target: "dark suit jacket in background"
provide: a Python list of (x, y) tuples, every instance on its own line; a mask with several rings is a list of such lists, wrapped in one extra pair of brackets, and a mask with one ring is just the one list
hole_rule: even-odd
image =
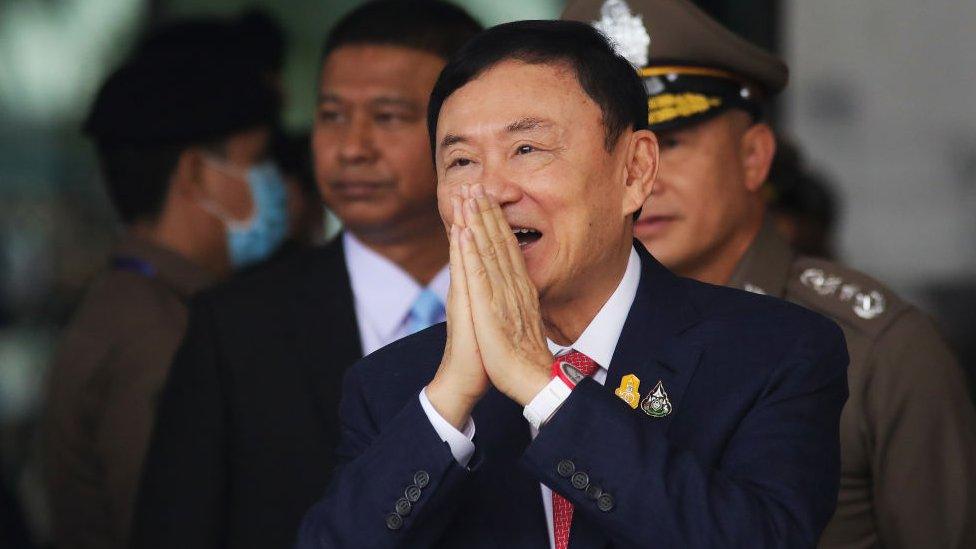
[(201, 294), (193, 303), (187, 332), (158, 405), (158, 417), (145, 466), (134, 522), (132, 546), (140, 548), (273, 548), (293, 546), (302, 514), (322, 495), (333, 466), (338, 433), (337, 409), (343, 372), (362, 355), (341, 238), (326, 247), (298, 254), (274, 265)]
[[(838, 418), (847, 395), (845, 342), (838, 326), (819, 315), (779, 300), (679, 278), (668, 272), (637, 243), (643, 267), (639, 288), (611, 362), (605, 386), (584, 379), (533, 442), (520, 406), (492, 389), (474, 409), (476, 452), (467, 470), (459, 466), (419, 405), (418, 392), (432, 378), (443, 354), (445, 329), (442, 324), (389, 345), (353, 366), (345, 379), (341, 415), (340, 464), (324, 499), (309, 512), (303, 523), (299, 546), (306, 549), (330, 547), (494, 547), (536, 549), (548, 546), (539, 482), (565, 495), (576, 508), (569, 546), (573, 549), (615, 547), (813, 547), (835, 507), (839, 479)], [(639, 378), (642, 397), (661, 379), (673, 405), (673, 413), (658, 419), (632, 408), (612, 393), (624, 375), (633, 373)], [(614, 500), (607, 512), (556, 470), (567, 459)], [(397, 501), (419, 476), (423, 489), (398, 530), (387, 527)]]

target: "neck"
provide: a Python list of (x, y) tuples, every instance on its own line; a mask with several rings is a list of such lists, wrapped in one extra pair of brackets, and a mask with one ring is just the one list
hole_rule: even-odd
[(204, 242), (200, 235), (203, 231), (193, 231), (194, 223), (182, 222), (164, 214), (156, 222), (135, 224), (129, 228), (129, 232), (158, 246), (178, 254), (215, 275), (219, 277), (223, 277), (229, 274), (231, 270), (224, 242)]
[(449, 262), (449, 241), (441, 223), (432, 223), (411, 230), (381, 231), (370, 231), (349, 229), (352, 234), (367, 247), (394, 263), (421, 285), (427, 285)]
[(752, 220), (736, 232), (719, 249), (704, 255), (706, 260), (697, 265), (692, 265), (683, 269), (676, 269), (679, 275), (715, 285), (727, 285), (731, 279), (737, 267), (757, 236), (762, 226), (763, 218), (761, 212), (759, 216), (752, 216)]
[(597, 265), (613, 265), (601, 276), (587, 276), (578, 278), (591, 281), (582, 287), (575, 287), (567, 299), (541, 299), (543, 322), (548, 338), (562, 346), (570, 345), (580, 337), (619, 285), (626, 271), (632, 244), (628, 238), (626, 244)]

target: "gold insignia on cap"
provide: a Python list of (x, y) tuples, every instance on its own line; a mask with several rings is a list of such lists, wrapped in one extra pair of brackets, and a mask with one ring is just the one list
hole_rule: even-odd
[(627, 374), (621, 378), (620, 386), (613, 392), (634, 409), (638, 407), (640, 400), (639, 388), (640, 382), (639, 378), (633, 374)]
[(606, 0), (600, 10), (601, 20), (592, 22), (593, 26), (610, 40), (617, 54), (628, 60), (634, 66), (638, 68), (648, 65), (649, 49), (651, 38), (640, 15), (633, 15), (629, 6), (624, 0)]
[(649, 111), (648, 120), (651, 125), (667, 122), (675, 119), (693, 116), (707, 111), (722, 105), (722, 98), (712, 97), (696, 93), (682, 93), (680, 94), (664, 94), (649, 98)]
[(659, 418), (664, 417), (670, 414), (672, 410), (672, 405), (668, 395), (663, 386), (663, 382), (659, 380), (653, 391), (646, 396), (640, 405), (641, 409), (648, 415), (652, 417)]

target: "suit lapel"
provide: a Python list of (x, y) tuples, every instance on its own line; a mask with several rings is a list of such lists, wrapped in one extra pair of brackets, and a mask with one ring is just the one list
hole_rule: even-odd
[[(623, 376), (633, 373), (639, 380), (639, 403), (633, 413), (639, 414), (649, 427), (665, 435), (673, 419), (680, 414), (682, 397), (698, 365), (701, 355), (701, 349), (680, 339), (682, 332), (697, 322), (699, 315), (694, 305), (686, 295), (685, 287), (681, 280), (662, 266), (635, 240), (642, 267), (641, 276), (634, 302), (629, 312), (612, 358), (605, 384), (606, 390), (613, 392), (620, 386)], [(583, 517), (579, 520), (574, 516), (569, 545), (570, 549), (596, 549), (608, 546), (611, 540)], [(661, 417), (653, 417), (642, 410), (640, 404), (654, 389), (659, 380), (671, 406), (670, 414)]]
[(700, 359), (701, 349), (681, 339), (682, 332), (697, 322), (699, 314), (693, 303), (688, 297), (682, 280), (668, 271), (649, 254), (639, 243), (635, 243), (642, 263), (641, 278), (635, 298), (611, 361), (605, 386), (610, 391), (617, 389), (624, 375), (633, 374), (640, 380), (638, 389), (642, 403), (660, 381), (671, 405), (671, 412), (662, 417), (654, 417), (643, 411), (640, 405), (635, 411), (665, 431), (673, 418), (680, 414), (682, 397)]
[[(362, 357), (362, 348), (355, 313), (351, 288), (340, 235), (313, 257), (303, 274), (293, 306), (295, 321), (299, 323), (296, 347), (306, 372), (309, 388), (323, 418), (332, 418), (335, 414), (341, 391), (341, 382), (346, 369)], [(330, 409), (323, 409), (326, 404)]]

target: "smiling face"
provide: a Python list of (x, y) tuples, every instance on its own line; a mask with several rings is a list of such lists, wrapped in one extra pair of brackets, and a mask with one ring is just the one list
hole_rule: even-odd
[(425, 117), (428, 98), (438, 75), (446, 61), (436, 55), (404, 47), (368, 45), (348, 45), (335, 50), (327, 57), (320, 80), (319, 100), (313, 133), (313, 151), (316, 179), (325, 202), (353, 233), (370, 233), (377, 237), (409, 234), (412, 228), (439, 224), (435, 207), (435, 175), (431, 164)]
[(512, 60), (500, 62), (450, 95), (440, 110), (437, 127), (438, 205), (446, 225), (453, 223), (450, 201), (463, 184), (480, 183), (500, 203), (507, 220), (518, 235), (528, 271), (544, 305), (572, 300), (577, 296), (614, 288), (622, 274), (631, 245), (632, 215), (647, 197), (656, 164), (656, 147), (651, 132), (626, 129), (609, 152), (605, 145), (605, 131), (601, 110), (580, 86), (573, 71), (562, 64), (529, 64)]

